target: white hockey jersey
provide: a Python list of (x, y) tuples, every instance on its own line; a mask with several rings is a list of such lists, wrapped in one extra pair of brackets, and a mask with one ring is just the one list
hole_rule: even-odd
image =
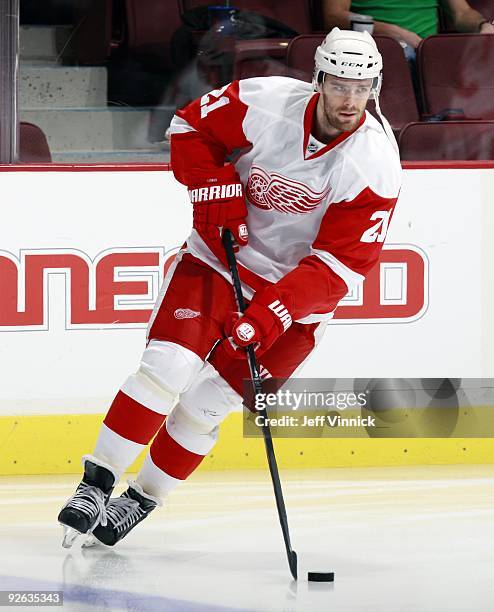
[[(378, 121), (366, 112), (356, 130), (342, 134), (328, 144), (319, 143), (310, 133), (319, 96), (308, 83), (285, 77), (260, 77), (235, 82), (202, 97), (178, 111), (171, 124), (172, 168), (178, 180), (189, 186), (196, 185), (223, 167), (226, 160), (232, 163), (245, 189), (248, 211), (249, 244), (238, 252), (239, 270), (247, 297), (269, 285), (274, 285), (296, 321), (311, 323), (330, 318), (340, 300), (361, 281), (378, 260), (401, 185), (401, 166), (395, 149)], [(206, 241), (194, 229), (187, 243), (187, 250), (229, 279), (221, 241)]]

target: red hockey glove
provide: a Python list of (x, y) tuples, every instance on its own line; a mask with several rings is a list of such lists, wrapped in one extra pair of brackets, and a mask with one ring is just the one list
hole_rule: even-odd
[(258, 355), (268, 350), (279, 337), (283, 333), (292, 325), (292, 318), (287, 308), (276, 296), (276, 292), (271, 289), (267, 289), (256, 295), (242, 317), (235, 317), (230, 324), (231, 329), (226, 331), (233, 349), (230, 354), (237, 358), (245, 358), (245, 351), (237, 350), (239, 347), (243, 348), (251, 344), (255, 344), (255, 349)]
[(193, 207), (193, 226), (206, 239), (214, 240), (220, 237), (220, 228), (227, 228), (231, 230), (238, 246), (245, 246), (248, 241), (248, 232), (246, 223), (247, 209), (245, 201), (243, 187), (237, 174), (230, 180), (223, 178), (211, 178), (201, 185), (196, 185), (189, 188), (189, 194)]

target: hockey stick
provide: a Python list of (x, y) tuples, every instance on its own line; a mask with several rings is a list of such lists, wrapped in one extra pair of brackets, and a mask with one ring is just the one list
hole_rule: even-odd
[[(290, 571), (295, 581), (297, 577), (297, 555), (291, 545), (286, 509), (271, 434), (266, 407), (258, 412), (264, 418), (262, 427), (269, 469), (273, 486), (280, 525), (282, 530)], [(233, 246), (234, 242), (232, 232), (228, 229), (224, 229), (222, 239), (230, 272), (239, 311), (243, 313), (246, 307), (241, 285)], [(253, 345), (248, 345), (246, 349), (248, 363), (251, 374), (251, 380), (255, 396), (263, 393), (262, 384)]]

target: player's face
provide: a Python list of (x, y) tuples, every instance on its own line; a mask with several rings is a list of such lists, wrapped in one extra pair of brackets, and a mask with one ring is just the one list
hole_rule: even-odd
[(330, 75), (326, 75), (323, 85), (322, 90), (324, 105), (324, 112), (326, 119), (332, 127), (340, 131), (350, 131), (356, 128), (361, 118), (366, 106), (370, 93), (372, 85), (372, 79), (364, 79), (362, 80), (342, 78)]

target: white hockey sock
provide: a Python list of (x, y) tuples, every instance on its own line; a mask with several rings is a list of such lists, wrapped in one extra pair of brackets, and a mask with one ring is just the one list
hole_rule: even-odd
[(134, 461), (143, 449), (145, 445), (128, 440), (113, 431), (104, 424), (102, 425), (93, 455), (97, 458), (111, 465), (121, 476)]
[(150, 455), (148, 454), (145, 459), (141, 469), (136, 479), (136, 481), (142, 488), (148, 494), (161, 499), (165, 497), (177, 486), (184, 481), (182, 481), (167, 474), (155, 465)]

